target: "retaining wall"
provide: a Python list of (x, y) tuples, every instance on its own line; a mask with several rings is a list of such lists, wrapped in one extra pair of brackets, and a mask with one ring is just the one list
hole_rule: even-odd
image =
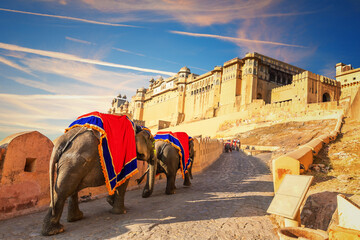
[(8, 137), (0, 142), (1, 149), (0, 176), (0, 219), (16, 216), (20, 213), (24, 214), (34, 209), (49, 205), (49, 161), (53, 147), (53, 143), (47, 137), (36, 131), (15, 134)]
[(323, 146), (323, 145), (335, 140), (337, 136), (340, 132), (344, 115), (343, 114), (339, 114), (335, 128), (330, 130), (322, 135), (312, 140), (306, 144), (301, 146), (297, 149), (284, 155), (277, 158), (272, 161), (272, 170), (273, 176), (274, 192), (277, 191), (282, 181), (286, 174), (301, 175), (299, 174), (303, 173), (308, 170), (309, 166), (313, 163), (313, 156), (317, 155)]

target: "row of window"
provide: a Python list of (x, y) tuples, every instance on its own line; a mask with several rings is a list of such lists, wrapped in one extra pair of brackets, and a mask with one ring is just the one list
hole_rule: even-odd
[(195, 82), (197, 83), (192, 83), (190, 87), (189, 85), (189, 89), (193, 89), (197, 88), (202, 85), (205, 84), (209, 84), (214, 81), (212, 80), (214, 79), (212, 75), (211, 77), (208, 77), (203, 80), (199, 81)]
[(224, 74), (228, 73), (226, 72), (234, 71), (236, 69), (236, 65), (234, 65), (229, 67), (228, 67), (224, 69)]
[(197, 89), (193, 91), (191, 91), (191, 95), (193, 95), (198, 94), (203, 92), (208, 91), (213, 88), (213, 84), (209, 85), (208, 85), (204, 87)]

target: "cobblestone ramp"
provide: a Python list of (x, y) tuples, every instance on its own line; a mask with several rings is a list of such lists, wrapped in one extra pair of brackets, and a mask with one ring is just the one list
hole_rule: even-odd
[[(109, 212), (110, 208), (104, 199), (97, 200), (80, 204), (80, 208), (84, 213), (84, 219), (73, 223), (66, 222), (67, 212), (65, 208), (61, 221), (67, 231), (53, 237), (42, 237), (40, 234), (42, 222), (45, 212), (38, 213), (7, 220), (0, 222), (0, 239), (277, 239), (276, 228), (266, 211), (273, 197), (272, 177), (267, 167), (259, 158), (248, 156), (241, 152), (223, 153), (218, 160), (202, 173), (194, 176), (191, 187), (183, 187), (181, 177), (176, 181), (177, 190), (175, 195), (164, 195), (166, 182), (162, 180), (156, 185), (153, 195), (147, 199), (141, 198), (141, 190), (130, 191), (126, 194), (125, 203), (129, 213), (122, 215), (114, 215)], [(265, 159), (271, 158), (269, 154), (264, 156)]]

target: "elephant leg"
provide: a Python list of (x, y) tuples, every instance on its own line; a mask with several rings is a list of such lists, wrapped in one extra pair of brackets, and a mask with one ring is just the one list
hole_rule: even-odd
[(42, 235), (47, 236), (54, 235), (58, 233), (60, 233), (64, 231), (64, 226), (59, 222), (61, 217), (66, 198), (62, 197), (59, 198), (55, 193), (54, 196), (54, 216), (52, 213), (52, 207), (50, 207), (44, 219), (42, 229)]
[(175, 184), (176, 174), (171, 174), (167, 175), (167, 180), (166, 191), (165, 193), (169, 195), (174, 194), (175, 192)]
[(78, 192), (75, 192), (69, 199), (68, 208), (68, 212), (67, 221), (69, 222), (73, 222), (79, 220), (83, 218), (83, 212), (79, 209), (78, 198)]
[(111, 209), (111, 213), (118, 214), (122, 214), (126, 213), (126, 210), (124, 204), (124, 200), (127, 187), (128, 183), (129, 183), (129, 179), (127, 179), (122, 185), (117, 188), (114, 194), (115, 195), (114, 197), (113, 208)]
[(190, 177), (190, 175), (188, 171), (185, 175), (183, 185), (186, 186), (191, 186)]
[(114, 204), (115, 198), (115, 194), (111, 195), (108, 195), (106, 199), (106, 200), (112, 207)]

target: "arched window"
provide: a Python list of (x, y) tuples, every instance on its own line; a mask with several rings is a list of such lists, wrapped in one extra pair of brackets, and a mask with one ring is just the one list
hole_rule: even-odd
[(260, 93), (257, 94), (257, 99), (262, 99), (262, 94)]

